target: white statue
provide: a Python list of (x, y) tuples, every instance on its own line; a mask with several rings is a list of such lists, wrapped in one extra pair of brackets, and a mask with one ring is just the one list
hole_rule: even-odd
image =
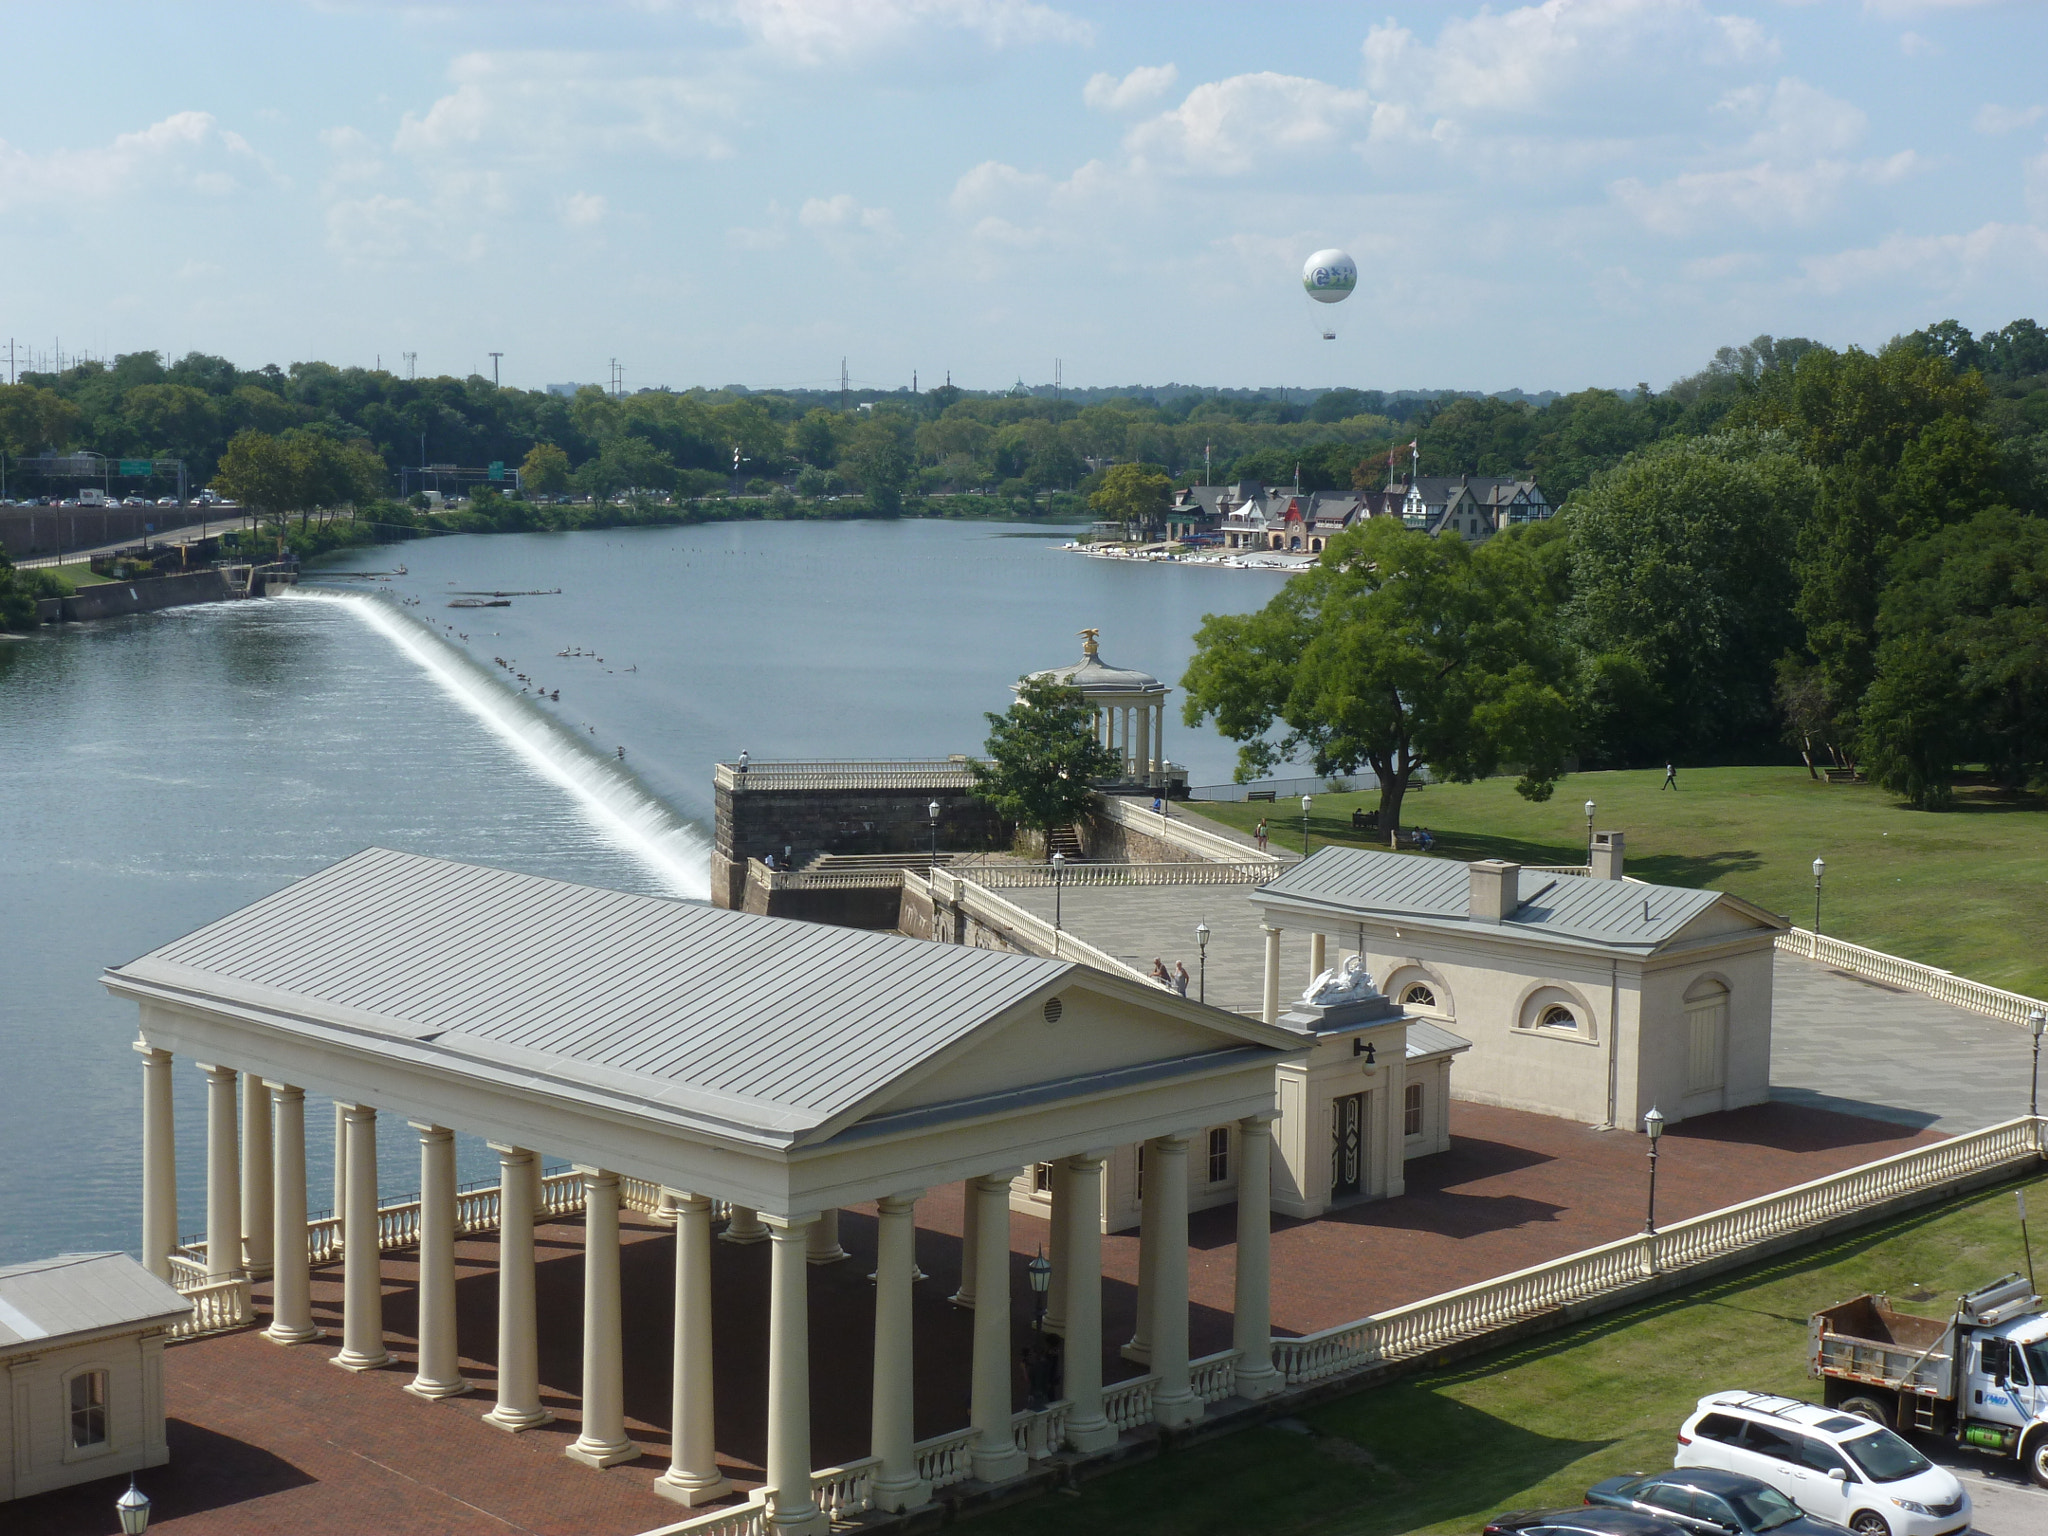
[(1374, 985), (1359, 956), (1354, 955), (1345, 961), (1341, 968), (1326, 969), (1315, 977), (1302, 994), (1301, 1001), (1306, 1004), (1327, 1008), (1365, 1000), (1377, 995)]

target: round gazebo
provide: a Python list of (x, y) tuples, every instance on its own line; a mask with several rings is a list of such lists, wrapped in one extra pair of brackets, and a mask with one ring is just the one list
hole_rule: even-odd
[(1163, 726), (1168, 686), (1146, 672), (1109, 666), (1099, 655), (1097, 628), (1080, 630), (1084, 643), (1081, 662), (1032, 674), (1032, 678), (1045, 678), (1080, 690), (1094, 710), (1097, 739), (1119, 753), (1123, 782), (1164, 789), (1183, 777), (1166, 759), (1163, 749)]

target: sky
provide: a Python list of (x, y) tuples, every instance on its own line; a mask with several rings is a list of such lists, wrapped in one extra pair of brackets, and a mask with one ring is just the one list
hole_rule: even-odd
[[(877, 386), (1157, 383), (1541, 390), (1666, 384), (1759, 332), (1868, 346), (1944, 317), (1983, 331), (2048, 306), (2048, 0), (1548, 0), (1541, 4), (987, 0), (640, 0), (636, 3), (13, 4), (3, 11), (9, 68), (0, 106), (0, 345), (94, 355), (203, 349), (250, 367), (307, 359), (489, 377), (495, 351), (504, 383), (606, 382), (615, 360), (626, 386), (806, 386)], [(1327, 246), (1349, 251), (1361, 275), (1351, 300), (1320, 312), (1299, 288), (1303, 259)]]

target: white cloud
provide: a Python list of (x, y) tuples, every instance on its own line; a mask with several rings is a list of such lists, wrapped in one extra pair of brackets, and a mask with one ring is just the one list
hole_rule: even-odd
[(850, 193), (840, 193), (828, 198), (809, 198), (801, 205), (797, 214), (797, 222), (805, 228), (831, 241), (843, 241), (845, 237), (859, 235), (891, 241), (897, 236), (893, 215), (886, 208), (862, 206)]
[(592, 227), (602, 222), (608, 212), (608, 201), (603, 195), (578, 192), (570, 195), (564, 202), (562, 214), (564, 222), (572, 227)]
[(1898, 45), (1901, 53), (1907, 57), (1925, 57), (1937, 55), (1942, 51), (1938, 44), (1916, 32), (1907, 31), (1901, 34)]
[(641, 55), (530, 52), (472, 53), (456, 58), (448, 72), (455, 88), (420, 114), (406, 114), (393, 140), (398, 151), (421, 157), (493, 156), (559, 163), (585, 151), (609, 154), (648, 152), (683, 158), (722, 158), (732, 151), (721, 129), (738, 115), (731, 87), (681, 70), (652, 68)]
[(1992, 277), (2016, 277), (2035, 284), (2048, 279), (2048, 228), (1993, 222), (1966, 233), (1911, 236), (1896, 232), (1871, 246), (1808, 258), (1800, 264), (1812, 286), (1826, 293), (1904, 282), (1943, 293)]
[(1088, 44), (1095, 32), (1089, 23), (1035, 0), (729, 0), (706, 9), (736, 22), (771, 54), (789, 63), (812, 65), (841, 61), (899, 46), (924, 32), (950, 31), (968, 34), (994, 50), (1043, 43)]
[(2023, 194), (2027, 208), (2037, 223), (2048, 226), (2048, 151), (2026, 160), (2023, 170)]
[(2038, 123), (2048, 112), (2048, 106), (2039, 105), (2018, 109), (1987, 103), (1978, 110), (1973, 119), (1973, 126), (1977, 132), (1989, 135), (2002, 135)]
[(1121, 78), (1108, 73), (1097, 73), (1088, 80), (1083, 90), (1083, 102), (1091, 109), (1107, 112), (1120, 112), (1149, 105), (1170, 90), (1179, 77), (1176, 65), (1168, 63), (1160, 66), (1138, 66)]
[(1333, 147), (1370, 120), (1371, 102), (1365, 91), (1343, 89), (1315, 79), (1262, 71), (1195, 86), (1180, 106), (1133, 128), (1125, 142), (1135, 165), (1220, 175), (1242, 175), (1274, 157)]
[(410, 199), (379, 193), (363, 198), (338, 201), (326, 210), (327, 244), (332, 251), (347, 262), (380, 264), (409, 259), (430, 220), (426, 210)]
[(169, 184), (210, 196), (222, 196), (239, 189), (251, 170), (274, 182), (280, 180), (239, 134), (220, 128), (211, 113), (187, 111), (173, 114), (141, 130), (118, 135), (105, 145), (33, 154), (0, 141), (0, 210), (36, 204), (74, 205), (103, 202), (146, 186)]

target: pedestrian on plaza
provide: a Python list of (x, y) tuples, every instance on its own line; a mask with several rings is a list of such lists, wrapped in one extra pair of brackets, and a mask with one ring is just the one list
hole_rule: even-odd
[(1186, 997), (1190, 983), (1190, 977), (1183, 962), (1177, 961), (1173, 977), (1173, 988), (1182, 998)]
[(1170, 991), (1174, 985), (1172, 976), (1167, 970), (1161, 958), (1155, 958), (1154, 966), (1151, 973), (1150, 978)]
[(1268, 839), (1267, 822), (1262, 818), (1254, 828), (1254, 838), (1257, 849), (1262, 852), (1267, 851)]
[(1677, 792), (1677, 787), (1675, 764), (1667, 763), (1665, 778), (1661, 788)]

